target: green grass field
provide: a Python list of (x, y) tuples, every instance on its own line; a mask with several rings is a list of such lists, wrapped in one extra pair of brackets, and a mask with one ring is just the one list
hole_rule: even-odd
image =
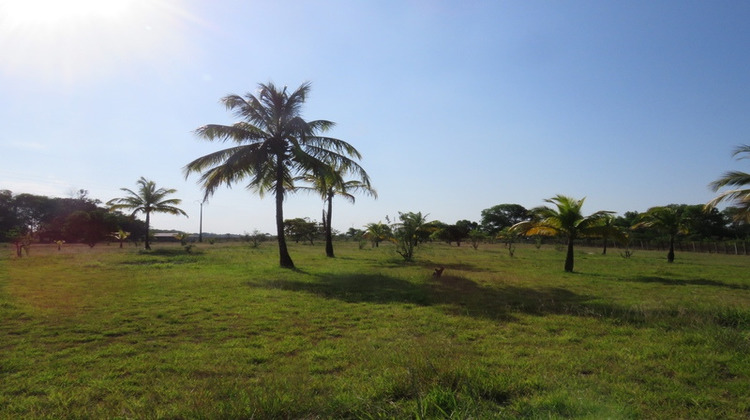
[[(750, 407), (750, 257), (678, 252), (675, 264), (667, 264), (664, 252), (637, 251), (631, 259), (622, 258), (614, 248), (604, 257), (594, 248), (577, 248), (576, 273), (563, 273), (564, 254), (548, 244), (540, 248), (519, 246), (513, 259), (502, 245), (482, 245), (478, 250), (432, 243), (419, 249), (414, 263), (403, 263), (389, 245), (359, 250), (355, 243), (336, 243), (337, 259), (326, 259), (322, 245), (290, 245), (298, 270), (279, 269), (275, 243), (252, 248), (245, 244), (199, 244), (188, 254), (179, 246), (157, 244), (151, 253), (105, 245), (94, 247), (32, 247), (30, 256), (16, 259), (10, 246), (0, 251), (0, 417), (5, 418), (584, 418), (749, 418)], [(430, 276), (436, 266), (446, 266), (442, 279)]]

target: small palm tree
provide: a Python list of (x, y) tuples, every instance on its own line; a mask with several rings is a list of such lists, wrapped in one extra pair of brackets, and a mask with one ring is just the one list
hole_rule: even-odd
[(675, 238), (679, 233), (688, 233), (689, 219), (685, 214), (685, 206), (670, 205), (668, 206), (652, 207), (640, 216), (641, 221), (635, 224), (631, 229), (648, 228), (653, 228), (669, 235), (669, 249), (667, 259), (669, 263), (674, 262), (675, 257), (674, 246)]
[(120, 188), (128, 194), (126, 197), (112, 199), (106, 203), (113, 210), (117, 210), (121, 209), (132, 210), (132, 216), (140, 212), (145, 213), (146, 234), (145, 245), (145, 249), (151, 249), (149, 241), (150, 216), (152, 212), (163, 213), (188, 216), (185, 212), (176, 206), (181, 203), (181, 199), (169, 198), (166, 197), (177, 192), (175, 189), (157, 188), (154, 182), (141, 177), (137, 182), (138, 188), (137, 192), (126, 188)]
[(119, 248), (123, 248), (123, 242), (132, 234), (121, 229), (120, 229), (116, 232), (111, 233), (111, 236), (119, 242)]
[(525, 221), (515, 224), (511, 229), (525, 235), (562, 236), (567, 239), (567, 253), (564, 268), (565, 272), (572, 272), (574, 267), (574, 242), (577, 238), (585, 236), (598, 236), (600, 232), (599, 227), (603, 218), (613, 213), (609, 211), (599, 211), (588, 216), (583, 215), (581, 209), (586, 198), (578, 200), (562, 195), (558, 195), (544, 201), (554, 205), (555, 208), (544, 206), (530, 210), (533, 216), (531, 221)]
[(365, 229), (364, 237), (370, 240), (373, 247), (379, 247), (379, 243), (390, 238), (392, 234), (391, 228), (388, 224), (380, 222), (375, 223), (370, 223), (365, 226), (366, 230)]
[(326, 256), (333, 258), (334, 254), (332, 236), (332, 204), (334, 196), (340, 196), (352, 203), (356, 202), (353, 193), (362, 192), (377, 199), (377, 193), (371, 186), (369, 178), (363, 170), (360, 174), (362, 178), (361, 180), (344, 180), (343, 171), (340, 169), (333, 169), (316, 176), (308, 174), (296, 179), (307, 182), (310, 186), (297, 186), (296, 189), (318, 193), (327, 205), (327, 211), (323, 210), (323, 225), (325, 233), (326, 249)]
[[(730, 201), (737, 205), (738, 210), (733, 219), (738, 222), (750, 222), (750, 173), (739, 171), (728, 171), (720, 178), (709, 185), (715, 192), (726, 186), (739, 187), (724, 191), (715, 198), (705, 205), (705, 210), (710, 210), (723, 201)], [(750, 145), (743, 145), (736, 147), (732, 154), (739, 159), (750, 158)]]
[(615, 217), (611, 214), (606, 214), (601, 218), (600, 223), (596, 226), (592, 226), (591, 233), (602, 238), (603, 244), (602, 255), (606, 255), (608, 243), (609, 239), (613, 239), (621, 243), (625, 242), (627, 238), (625, 232), (620, 227), (615, 225)]
[(412, 261), (415, 249), (420, 242), (430, 234), (426, 228), (426, 219), (427, 215), (422, 215), (421, 211), (416, 213), (412, 212), (403, 213), (399, 212), (400, 223), (394, 225), (392, 240), (396, 243), (396, 252), (402, 256), (405, 261)]
[(357, 172), (362, 168), (352, 159), (361, 159), (359, 152), (350, 144), (342, 140), (318, 135), (333, 127), (334, 123), (326, 120), (304, 121), (301, 116), (301, 109), (310, 90), (310, 83), (305, 83), (290, 94), (285, 87), (280, 89), (271, 83), (259, 85), (258, 96), (248, 93), (243, 96), (230, 94), (222, 99), (223, 104), (242, 120), (231, 125), (212, 124), (203, 126), (195, 130), (198, 136), (210, 141), (218, 140), (232, 142), (233, 146), (196, 159), (185, 166), (184, 171), (186, 177), (195, 172), (203, 173), (200, 178), (207, 199), (221, 185), (230, 186), (249, 177), (247, 188), (262, 196), (269, 191), (275, 196), (277, 236), (281, 267), (294, 268), (294, 264), (288, 252), (284, 231), (283, 203), (286, 193), (294, 189), (294, 178), (306, 174), (318, 176), (331, 167), (343, 168)]

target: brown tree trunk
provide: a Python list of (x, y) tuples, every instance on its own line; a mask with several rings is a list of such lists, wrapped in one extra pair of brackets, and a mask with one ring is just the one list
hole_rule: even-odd
[(567, 248), (567, 252), (565, 264), (565, 271), (567, 272), (571, 272), (573, 271), (574, 263), (574, 249), (573, 244), (574, 238), (570, 237), (568, 240)]
[(670, 263), (674, 262), (675, 255), (674, 250), (674, 235), (671, 235), (670, 238), (669, 247), (669, 251), (667, 257), (668, 262)]
[(149, 250), (151, 249), (149, 240), (150, 228), (150, 212), (146, 212), (146, 232), (145, 245), (145, 249)]
[(276, 204), (276, 212), (277, 238), (279, 249), (280, 266), (284, 268), (295, 268), (294, 264), (288, 251), (284, 233), (283, 210), (284, 191), (283, 178), (283, 158), (279, 157), (278, 159), (276, 175), (276, 182), (277, 182), (275, 194)]
[(332, 219), (332, 204), (333, 194), (329, 194), (327, 198), (328, 210), (325, 219), (325, 227), (326, 253), (327, 257), (332, 258), (334, 257), (334, 251), (332, 241), (332, 225), (331, 227)]

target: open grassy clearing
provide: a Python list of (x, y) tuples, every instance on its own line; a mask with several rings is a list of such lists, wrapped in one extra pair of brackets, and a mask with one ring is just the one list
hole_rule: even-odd
[[(279, 270), (277, 252), (271, 243), (256, 249), (237, 244), (198, 245), (189, 255), (178, 246), (157, 245), (151, 254), (112, 246), (48, 248), (32, 247), (30, 258), (13, 259), (10, 247), (3, 250), (0, 272), (0, 417), (195, 418), (565, 418), (747, 418), (750, 414), (750, 294), (749, 257), (679, 253), (675, 264), (666, 264), (664, 252), (637, 251), (631, 259), (621, 258), (614, 249), (604, 257), (597, 248), (578, 248), (575, 274), (562, 272), (564, 254), (551, 246), (518, 248), (513, 259), (501, 245), (457, 248), (435, 243), (419, 249), (416, 263), (404, 264), (389, 245), (361, 250), (353, 243), (337, 243), (337, 259), (327, 259), (321, 246), (292, 245), (290, 250), (300, 270)], [(446, 266), (442, 279), (430, 277), (433, 267)]]

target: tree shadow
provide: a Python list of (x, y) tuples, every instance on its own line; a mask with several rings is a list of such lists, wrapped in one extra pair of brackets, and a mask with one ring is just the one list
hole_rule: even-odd
[(329, 274), (319, 275), (309, 281), (280, 279), (276, 280), (247, 282), (248, 286), (272, 288), (310, 293), (328, 299), (335, 299), (350, 303), (407, 303), (422, 306), (439, 306), (447, 313), (503, 321), (513, 321), (517, 319), (513, 314), (518, 312), (535, 315), (558, 314), (576, 312), (585, 313), (574, 309), (584, 306), (592, 297), (577, 294), (562, 288), (531, 288), (511, 286), (486, 287), (462, 276), (445, 276), (417, 283), (381, 274), (353, 274)]
[(731, 289), (748, 290), (750, 287), (746, 285), (732, 284), (713, 280), (698, 278), (700, 279), (675, 279), (653, 276), (641, 276), (637, 277), (620, 279), (622, 281), (644, 283), (658, 283), (666, 285), (679, 286), (697, 285), (702, 286), (722, 287)]

